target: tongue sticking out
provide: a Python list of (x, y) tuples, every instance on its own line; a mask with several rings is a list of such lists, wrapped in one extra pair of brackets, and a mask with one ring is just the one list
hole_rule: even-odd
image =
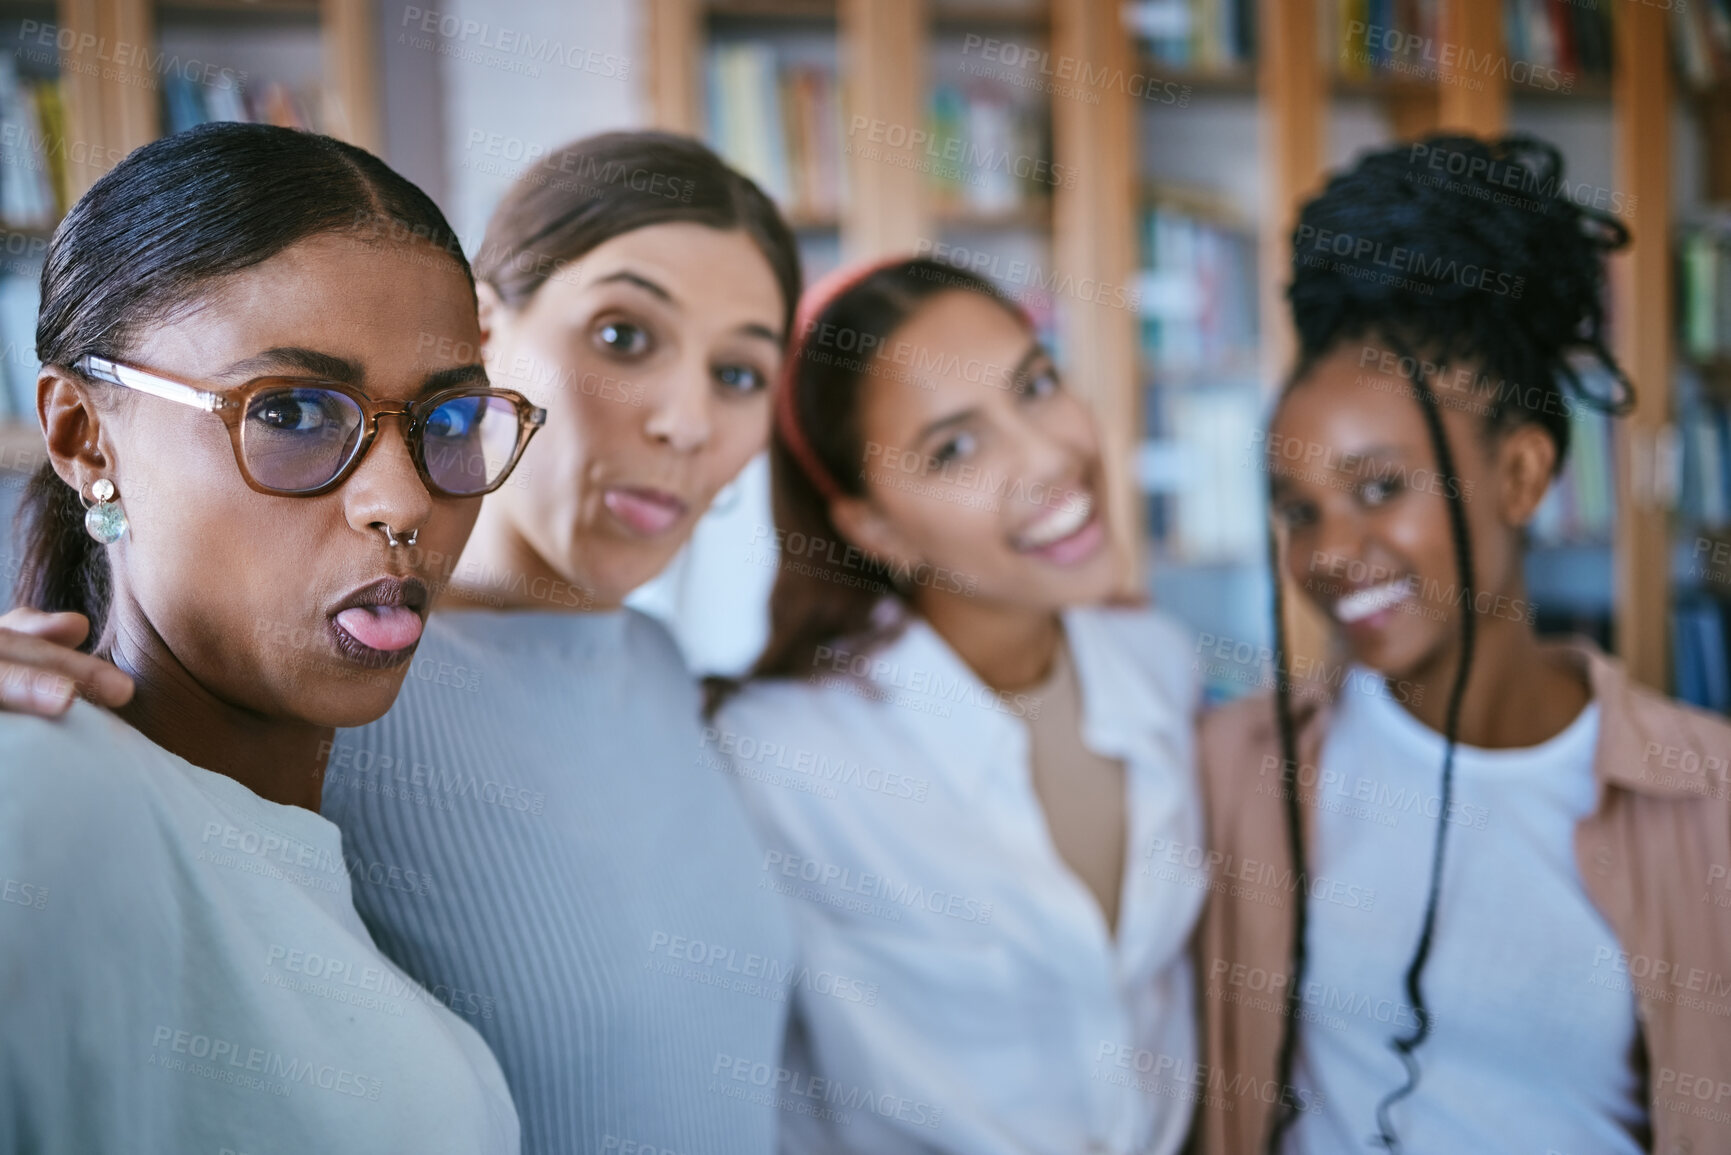
[(375, 650), (389, 652), (400, 650), (415, 643), (422, 634), (422, 621), (415, 612), (403, 606), (367, 606), (345, 609), (336, 616), (337, 623), (358, 642)]

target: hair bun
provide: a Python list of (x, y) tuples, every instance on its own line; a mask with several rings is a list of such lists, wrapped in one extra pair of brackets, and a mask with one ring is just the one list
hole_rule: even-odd
[[(1605, 345), (1604, 257), (1630, 239), (1626, 226), (1594, 203), (1606, 199), (1599, 190), (1570, 185), (1560, 151), (1534, 136), (1513, 135), (1490, 141), (1462, 135), (1438, 135), (1367, 154), (1305, 206), (1293, 236), (1294, 262), (1289, 297), (1305, 355), (1314, 358), (1345, 336), (1380, 330), (1447, 358), (1471, 357), (1500, 344), (1521, 347), (1515, 361), (1531, 375), (1559, 382), (1590, 404), (1620, 412), (1632, 402), (1632, 389)], [(1579, 352), (1589, 353), (1609, 368), (1622, 396), (1606, 400), (1588, 394), (1569, 358)]]

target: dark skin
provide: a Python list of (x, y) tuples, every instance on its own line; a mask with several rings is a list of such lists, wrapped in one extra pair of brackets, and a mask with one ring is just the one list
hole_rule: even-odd
[[(1435, 731), (1445, 731), (1447, 705), (1461, 660), (1460, 613), (1476, 612), (1474, 653), (1457, 729), (1458, 741), (1481, 749), (1535, 746), (1560, 733), (1588, 704), (1591, 694), (1581, 671), (1562, 653), (1541, 643), (1528, 619), (1520, 540), (1552, 480), (1558, 447), (1542, 428), (1531, 423), (1492, 431), (1481, 409), (1443, 407), (1443, 425), (1459, 477), (1473, 564), (1474, 610), (1461, 603), (1446, 489), (1422, 411), (1407, 380), (1381, 372), (1359, 342), (1349, 342), (1324, 358), (1283, 396), (1271, 424), (1269, 461), (1273, 505), (1290, 581), (1336, 625), (1353, 660), (1382, 673), (1391, 686), (1422, 687), (1422, 695), (1393, 694), (1413, 716)], [(1409, 592), (1397, 605), (1350, 623), (1352, 604), (1341, 599), (1391, 583), (1404, 584)], [(1305, 448), (1328, 450), (1303, 458)]]
[[(458, 556), (479, 511), (480, 499), (434, 497), (414, 470), (398, 417), (385, 417), (369, 454), (338, 489), (315, 497), (268, 496), (245, 486), (223, 423), (201, 410), (88, 382), (55, 366), (44, 366), (38, 381), (38, 406), (50, 459), (61, 478), (84, 493), (97, 477), (113, 481), (132, 528), (107, 550), (113, 579), (109, 626), (97, 649), (120, 673), (61, 657), (55, 670), (94, 684), (145, 737), (193, 763), (230, 776), (268, 800), (317, 810), (332, 732), (381, 717), (397, 695), (412, 646), (382, 665), (359, 661), (339, 650), (330, 624), (344, 601), (379, 579), (415, 579), (435, 587), (441, 560)], [(129, 363), (222, 392), (264, 375), (305, 375), (315, 362), (379, 399), (411, 400), (432, 388), (485, 377), (483, 367), (455, 360), (451, 352), (479, 347), (474, 295), (454, 262), (429, 262), (409, 245), (372, 245), (325, 234), (297, 243), (266, 262), (207, 287), (192, 310), (144, 329), (124, 354)], [(83, 624), (75, 615), (8, 615), (10, 656), (73, 637)], [(380, 526), (418, 533), (418, 549), (390, 548)], [(115, 678), (124, 674), (135, 688), (129, 699)]]

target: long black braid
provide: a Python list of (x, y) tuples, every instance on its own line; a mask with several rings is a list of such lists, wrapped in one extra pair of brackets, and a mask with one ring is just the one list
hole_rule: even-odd
[[(1633, 407), (1634, 389), (1608, 348), (1603, 303), (1605, 255), (1627, 243), (1628, 231), (1615, 217), (1579, 202), (1597, 199), (1593, 191), (1570, 188), (1559, 151), (1539, 139), (1519, 134), (1492, 141), (1463, 136), (1437, 136), (1367, 154), (1304, 207), (1293, 236), (1294, 266), (1288, 297), (1299, 341), (1299, 360), (1288, 389), (1303, 381), (1314, 364), (1348, 341), (1375, 342), (1398, 358), (1421, 409), (1445, 487), (1457, 565), (1461, 653), (1446, 711), (1438, 820), (1421, 931), (1406, 972), (1404, 987), (1418, 1025), (1389, 1041), (1407, 1071), (1406, 1081), (1377, 1104), (1378, 1143), (1398, 1152), (1390, 1110), (1420, 1082), (1417, 1052), (1433, 1025), (1421, 985), (1436, 929), (1460, 710), (1470, 674), (1476, 633), (1473, 561), (1460, 479), (1429, 373), (1433, 367), (1473, 366), (1473, 406), (1491, 433), (1534, 422), (1556, 442), (1558, 471), (1568, 451), (1570, 400), (1618, 416)], [(1292, 716), (1282, 582), (1274, 581), (1276, 709), (1282, 758), (1286, 826), (1298, 884), (1278, 1068), (1279, 1105), (1266, 1148), (1273, 1153), (1296, 1115), (1297, 1097), (1291, 1090), (1306, 953), (1307, 870), (1300, 802), (1296, 728)], [(1582, 355), (1602, 366), (1613, 385), (1607, 394), (1589, 389), (1573, 357)], [(1278, 540), (1270, 528), (1270, 569), (1282, 573)]]

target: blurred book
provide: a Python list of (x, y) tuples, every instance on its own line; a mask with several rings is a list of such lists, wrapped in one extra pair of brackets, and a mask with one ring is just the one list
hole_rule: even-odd
[(163, 79), (163, 107), (165, 130), (171, 134), (209, 122), (228, 121), (263, 123), (310, 131), (315, 127), (308, 110), (315, 102), (316, 93), (298, 93), (280, 81), (249, 79), (245, 84), (201, 83), (171, 70)]
[(1505, 0), (1505, 42), (1511, 62), (1511, 80), (1521, 83), (1513, 67), (1514, 61), (1529, 65), (1528, 76), (1535, 69), (1546, 69), (1576, 78), (1607, 79), (1612, 65), (1611, 5), (1567, 3), (1556, 0)]
[(1258, 276), (1255, 231), (1211, 207), (1218, 200), (1203, 192), (1156, 190), (1145, 202), (1139, 223), (1141, 270), (1139, 277), (1141, 351), (1144, 364), (1158, 380), (1211, 374), (1238, 374), (1255, 365), (1258, 358)]
[(833, 219), (840, 210), (845, 176), (841, 161), (843, 133), (835, 70), (814, 64), (783, 64), (770, 44), (744, 40), (718, 42), (709, 47), (706, 71), (708, 135), (712, 147), (761, 186), (795, 221), (822, 222)]
[(67, 208), (67, 183), (64, 169), (65, 147), (64, 115), (57, 82), (49, 78), (21, 76), (12, 58), (0, 55), (0, 222), (12, 229), (49, 229)]
[(1011, 216), (1047, 204), (1063, 172), (1053, 167), (1043, 107), (1019, 95), (1003, 79), (986, 77), (960, 82), (943, 80), (935, 84), (928, 109), (927, 140), (917, 160), (926, 171), (938, 213), (986, 218)]
[(1681, 701), (1721, 713), (1731, 712), (1731, 635), (1727, 631), (1726, 601), (1709, 596), (1695, 596), (1677, 602), (1671, 614), (1675, 695)]
[(1151, 59), (1175, 68), (1207, 72), (1246, 68), (1255, 60), (1256, 0), (1130, 0), (1123, 8), (1123, 24)]
[(1731, 414), (1725, 401), (1703, 396), (1687, 398), (1679, 407), (1677, 425), (1681, 442), (1681, 479), (1677, 507), (1678, 520), (1686, 525), (1720, 528), (1731, 526)]
[(1731, 0), (1694, 0), (1693, 4), (1676, 4), (1670, 11), (1673, 57), (1679, 75), (1685, 85), (1698, 91), (1705, 91), (1723, 83), (1731, 67)]
[[(1610, 540), (1614, 524), (1615, 496), (1611, 423), (1604, 414), (1583, 404), (1565, 391), (1569, 403), (1570, 445), (1562, 473), (1557, 477), (1534, 516), (1530, 530), (1533, 540), (1540, 545), (1604, 544)], [(1591, 378), (1586, 386), (1596, 393), (1608, 389), (1608, 382)]]
[(36, 412), (36, 378), (39, 364), (35, 356), (35, 332), (39, 299), (38, 278), (21, 271), (0, 278), (0, 378), (0, 410), (9, 411), (6, 415), (33, 420)]

